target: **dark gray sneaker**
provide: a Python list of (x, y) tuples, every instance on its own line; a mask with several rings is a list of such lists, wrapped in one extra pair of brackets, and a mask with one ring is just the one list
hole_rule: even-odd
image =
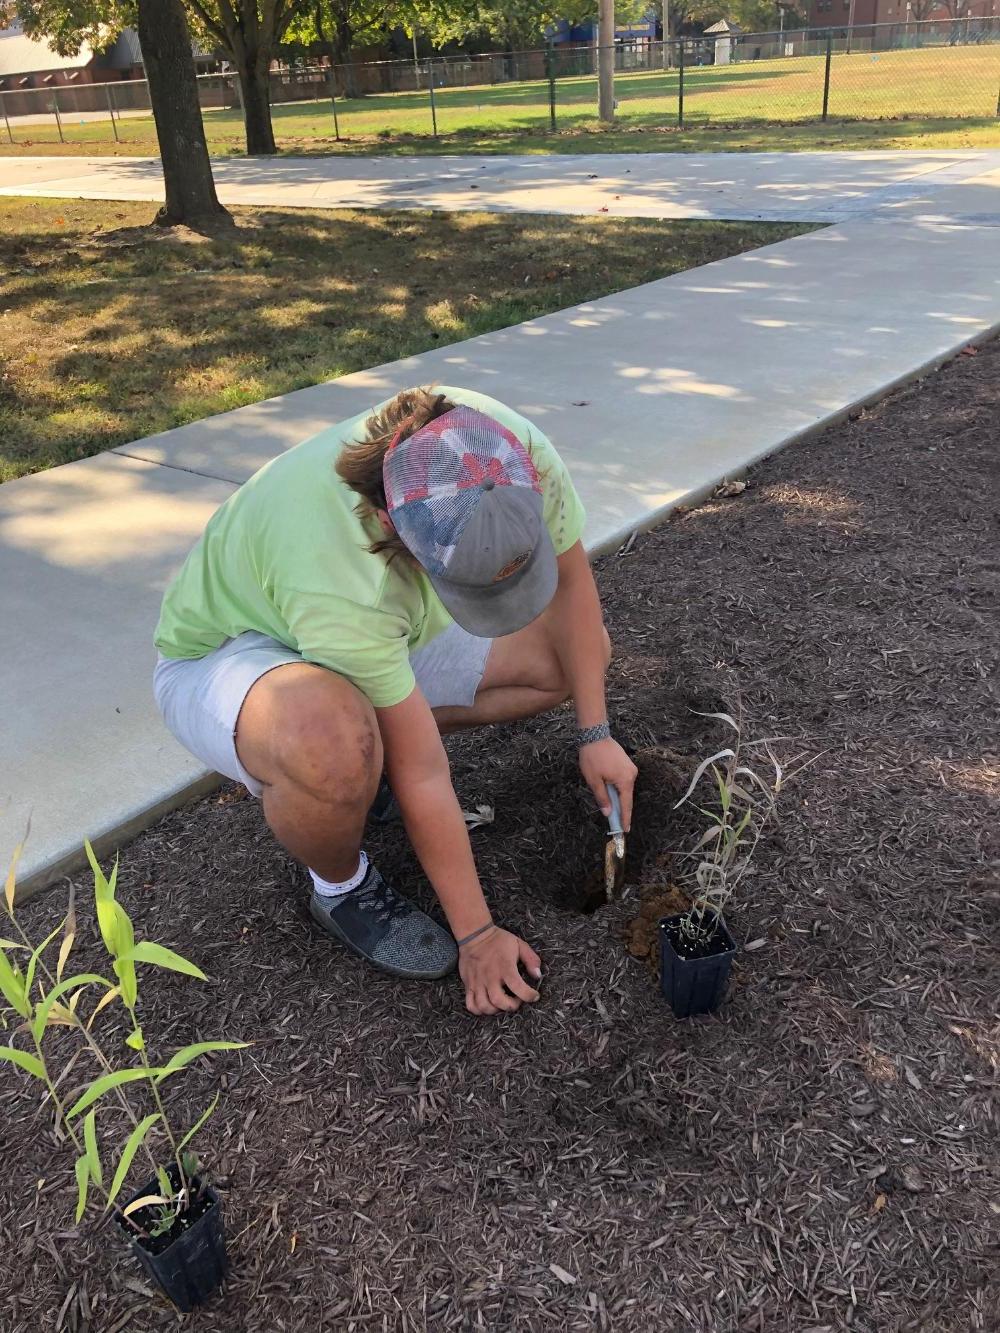
[(337, 897), (322, 896), (313, 891), (310, 903), (310, 913), (317, 924), (357, 954), (383, 971), (402, 977), (418, 979), (433, 979), (445, 976), (456, 967), (458, 950), (451, 934), (387, 884), (374, 866), (370, 866), (366, 877), (356, 889)]
[(369, 817), (379, 824), (388, 824), (401, 822), (402, 817), (401, 812), (384, 773), (380, 780), (376, 795), (369, 812)]

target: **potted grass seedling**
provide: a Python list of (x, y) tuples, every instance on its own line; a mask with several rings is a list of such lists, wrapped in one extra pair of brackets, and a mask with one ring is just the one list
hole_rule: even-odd
[[(204, 1302), (222, 1282), (228, 1266), (220, 1199), (207, 1180), (190, 1145), (218, 1104), (219, 1095), (186, 1131), (169, 1117), (161, 1089), (164, 1083), (207, 1052), (237, 1049), (248, 1043), (222, 1040), (202, 1041), (178, 1049), (163, 1062), (153, 1063), (139, 1018), (139, 973), (143, 965), (164, 968), (204, 982), (205, 973), (178, 953), (151, 941), (136, 941), (132, 922), (116, 898), (117, 867), (105, 878), (89, 843), (85, 844), (94, 879), (96, 917), (113, 975), (91, 972), (68, 973), (77, 932), (77, 919), (72, 893), (65, 919), (34, 948), (15, 915), (15, 858), (6, 882), (5, 904), (16, 939), (0, 939), (0, 985), (10, 1042), (0, 1046), (0, 1059), (36, 1079), (64, 1140), (76, 1152), (77, 1223), (95, 1195), (146, 1271), (182, 1312)], [(99, 1141), (98, 1114), (114, 1102), (132, 1127), (110, 1171), (108, 1146)], [(114, 1012), (125, 1015), (128, 1032), (123, 1041), (102, 1038)], [(137, 1162), (145, 1162), (142, 1187), (130, 1191), (126, 1188)], [(73, 1038), (68, 1044), (55, 1038), (55, 1029), (67, 1029)], [(77, 1062), (94, 1077), (80, 1082)]]
[(691, 801), (702, 780), (711, 777), (714, 799), (711, 806), (696, 807), (709, 823), (685, 858), (694, 868), (680, 877), (683, 885), (689, 888), (692, 901), (687, 911), (660, 920), (661, 988), (676, 1017), (684, 1018), (717, 1010), (724, 996), (736, 948), (723, 916), (724, 909), (746, 875), (765, 827), (773, 819), (778, 799), (787, 777), (767, 741), (743, 742), (741, 722), (727, 712), (699, 714), (722, 722), (734, 732), (733, 742), (698, 764), (685, 793), (673, 808), (678, 809)]

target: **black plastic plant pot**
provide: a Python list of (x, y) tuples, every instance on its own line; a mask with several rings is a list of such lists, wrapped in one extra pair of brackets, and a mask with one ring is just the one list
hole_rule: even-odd
[(692, 948), (679, 929), (683, 914), (660, 919), (661, 989), (678, 1019), (716, 1011), (724, 996), (736, 948), (723, 919), (718, 917), (709, 939)]
[[(183, 1217), (163, 1236), (141, 1236), (129, 1222), (133, 1219), (148, 1231), (157, 1212), (157, 1205), (137, 1210), (128, 1220), (119, 1214), (118, 1225), (129, 1240), (133, 1252), (145, 1270), (180, 1311), (187, 1312), (208, 1300), (221, 1284), (229, 1268), (220, 1198), (215, 1191), (194, 1178), (191, 1183), (193, 1201), (187, 1217)], [(131, 1200), (161, 1193), (158, 1181), (152, 1179)], [(177, 1188), (177, 1168), (173, 1166), (167, 1171)]]

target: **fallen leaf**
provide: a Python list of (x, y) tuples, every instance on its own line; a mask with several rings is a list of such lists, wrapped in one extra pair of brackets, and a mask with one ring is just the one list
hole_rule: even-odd
[(549, 1265), (551, 1271), (562, 1284), (571, 1285), (576, 1283), (577, 1278), (559, 1265), (555, 1263)]
[(581, 407), (589, 405), (589, 400), (576, 400), (578, 401), (573, 401), (572, 405)]
[(857, 1118), (863, 1118), (873, 1113), (877, 1108), (877, 1102), (873, 1101), (854, 1103), (848, 1105), (848, 1110), (851, 1115)]
[(915, 1193), (923, 1191), (926, 1187), (921, 1171), (916, 1165), (909, 1165), (902, 1168), (901, 1173), (901, 1183), (908, 1192)]
[(905, 1077), (910, 1086), (918, 1091), (922, 1090), (922, 1084), (920, 1079), (910, 1067), (906, 1065), (905, 1070)]
[(487, 804), (478, 804), (473, 811), (462, 810), (462, 814), (467, 827), (471, 829), (494, 822), (495, 811), (493, 807)]
[(974, 356), (978, 355), (978, 348), (971, 344), (969, 344), (962, 349), (961, 354), (967, 356)]
[(887, 1201), (887, 1195), (883, 1193), (879, 1193), (874, 1202), (873, 1211), (877, 1213), (882, 1211), (886, 1207)]
[(747, 489), (748, 483), (743, 480), (736, 480), (724, 479), (722, 483), (718, 486), (715, 492), (715, 496), (721, 498), (733, 498), (740, 495)]
[(290, 1253), (294, 1253), (296, 1247), (298, 1236), (298, 1232), (293, 1232), (290, 1239)]
[(603, 206), (597, 211), (599, 211), (603, 213), (607, 213), (610, 211), (609, 210), (607, 206)]

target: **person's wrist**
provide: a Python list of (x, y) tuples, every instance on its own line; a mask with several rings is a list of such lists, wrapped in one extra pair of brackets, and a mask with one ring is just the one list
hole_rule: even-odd
[(491, 919), (455, 941), (459, 951), (486, 939), (498, 928)]
[(612, 738), (609, 724), (606, 720), (589, 726), (577, 728), (577, 745), (579, 749), (591, 744)]

